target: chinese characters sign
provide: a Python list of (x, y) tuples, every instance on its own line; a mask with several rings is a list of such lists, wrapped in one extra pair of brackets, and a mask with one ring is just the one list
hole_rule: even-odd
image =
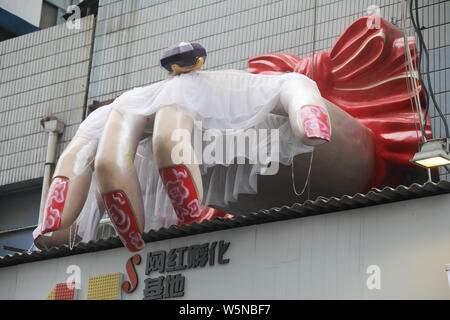
[[(212, 266), (216, 264), (225, 264), (229, 263), (230, 259), (224, 257), (227, 251), (230, 243), (222, 240), (198, 245), (194, 245), (172, 249), (168, 251), (164, 250), (151, 252), (147, 253), (147, 259), (145, 269), (145, 274), (149, 277), (144, 281), (145, 285), (143, 291), (145, 300), (150, 300), (159, 299), (180, 297), (184, 296), (185, 284), (185, 276), (178, 272), (188, 269), (202, 268), (207, 265)], [(161, 274), (166, 273), (177, 272), (179, 273), (162, 275), (157, 277), (152, 273), (157, 272)]]

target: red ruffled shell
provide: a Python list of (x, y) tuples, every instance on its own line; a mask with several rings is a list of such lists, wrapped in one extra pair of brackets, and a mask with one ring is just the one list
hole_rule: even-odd
[[(409, 161), (418, 149), (417, 130), (419, 126), (417, 116), (413, 111), (407, 85), (406, 65), (403, 33), (396, 26), (377, 16), (371, 15), (359, 19), (349, 26), (339, 38), (329, 52), (321, 52), (314, 55), (314, 77), (323, 97), (335, 104), (360, 121), (373, 132), (376, 140), (377, 166), (373, 181), (372, 187), (395, 186), (402, 182), (405, 169), (417, 168)], [(248, 72), (260, 74), (275, 74), (289, 72), (297, 72), (312, 78), (312, 56), (302, 59), (290, 54), (277, 53), (261, 55), (248, 60)], [(408, 41), (413, 61), (417, 66), (417, 52), (414, 38), (409, 36)], [(419, 83), (419, 90), (422, 106), (426, 106), (422, 88)], [(431, 138), (431, 128), (429, 119), (427, 119), (425, 131)], [(373, 21), (379, 21), (380, 28), (373, 28)]]

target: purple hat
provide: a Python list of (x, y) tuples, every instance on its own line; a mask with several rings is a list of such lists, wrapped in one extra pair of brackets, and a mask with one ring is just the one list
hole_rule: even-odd
[(173, 73), (172, 66), (173, 64), (177, 64), (181, 67), (187, 67), (195, 65), (200, 57), (206, 58), (206, 52), (205, 48), (198, 43), (181, 42), (177, 45), (170, 48), (162, 54), (160, 60), (162, 67), (166, 69), (169, 73)]

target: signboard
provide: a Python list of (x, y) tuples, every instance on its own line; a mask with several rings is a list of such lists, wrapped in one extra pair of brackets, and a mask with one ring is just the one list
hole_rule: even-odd
[[(148, 277), (145, 281), (145, 286), (143, 292), (145, 300), (150, 300), (181, 297), (184, 296), (185, 284), (185, 277), (180, 271), (188, 269), (202, 268), (207, 265), (214, 266), (217, 260), (217, 264), (228, 264), (231, 259), (223, 257), (229, 248), (230, 242), (220, 241), (209, 242), (199, 245), (193, 245), (186, 247), (175, 248), (168, 251), (164, 250), (149, 252), (147, 255), (145, 273)], [(161, 276), (155, 276), (154, 272), (158, 272)], [(177, 273), (175, 274), (167, 274), (169, 273)]]
[[(151, 251), (145, 255), (145, 268), (142, 275), (137, 272), (136, 266), (141, 264), (143, 259), (141, 254), (135, 254), (126, 261), (125, 268), (128, 280), (122, 281), (123, 275), (120, 271), (115, 273), (97, 275), (89, 278), (87, 289), (87, 300), (121, 300), (121, 293), (130, 294), (136, 291), (140, 283), (143, 283), (142, 294), (142, 300), (152, 300), (183, 297), (187, 288), (186, 281), (186, 277), (182, 272), (191, 269), (201, 269), (207, 267), (212, 267), (219, 264), (228, 264), (231, 260), (226, 256), (231, 242), (221, 240), (163, 250)], [(62, 284), (71, 292), (70, 299), (76, 299), (76, 294), (75, 285), (81, 287), (80, 280), (73, 282), (76, 278), (76, 274), (69, 277), (66, 283), (59, 284), (54, 288), (60, 288)], [(67, 300), (67, 294), (63, 295), (55, 295), (55, 289), (53, 289), (46, 299), (59, 300)]]

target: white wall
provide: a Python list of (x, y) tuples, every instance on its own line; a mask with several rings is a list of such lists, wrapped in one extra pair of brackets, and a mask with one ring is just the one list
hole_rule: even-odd
[(54, 115), (66, 124), (65, 128), (58, 145), (58, 156), (67, 145), (72, 138), (84, 116), (84, 112), (86, 91), (89, 74), (90, 57), (94, 22), (94, 15), (80, 19), (80, 29), (70, 29), (62, 24), (0, 42), (0, 95), (1, 99), (0, 122), (0, 186), (42, 177), (47, 146), (47, 135), (43, 130), (40, 124), (40, 119), (45, 116)]
[(0, 0), (0, 7), (19, 17), (36, 26), (39, 27), (42, 7), (42, 0)]
[[(445, 264), (450, 262), (450, 194), (442, 195), (298, 219), (245, 227), (150, 243), (141, 254), (143, 261), (137, 268), (140, 283), (133, 295), (122, 293), (122, 299), (142, 299), (145, 274), (146, 252), (163, 250), (215, 241), (224, 240), (231, 242), (225, 257), (231, 259), (229, 264), (186, 270), (181, 272), (186, 278), (184, 299), (450, 299), (450, 290), (445, 271)], [(123, 248), (115, 249), (8, 267), (0, 269), (0, 299), (44, 299), (57, 282), (63, 282), (67, 280), (66, 267), (75, 264), (81, 267), (81, 288), (79, 299), (86, 299), (88, 277), (122, 271), (126, 280), (125, 263), (131, 255)], [(365, 284), (369, 276), (366, 272), (369, 265), (378, 265), (381, 270), (381, 290), (369, 290)], [(152, 277), (157, 277), (159, 273), (153, 273)]]

